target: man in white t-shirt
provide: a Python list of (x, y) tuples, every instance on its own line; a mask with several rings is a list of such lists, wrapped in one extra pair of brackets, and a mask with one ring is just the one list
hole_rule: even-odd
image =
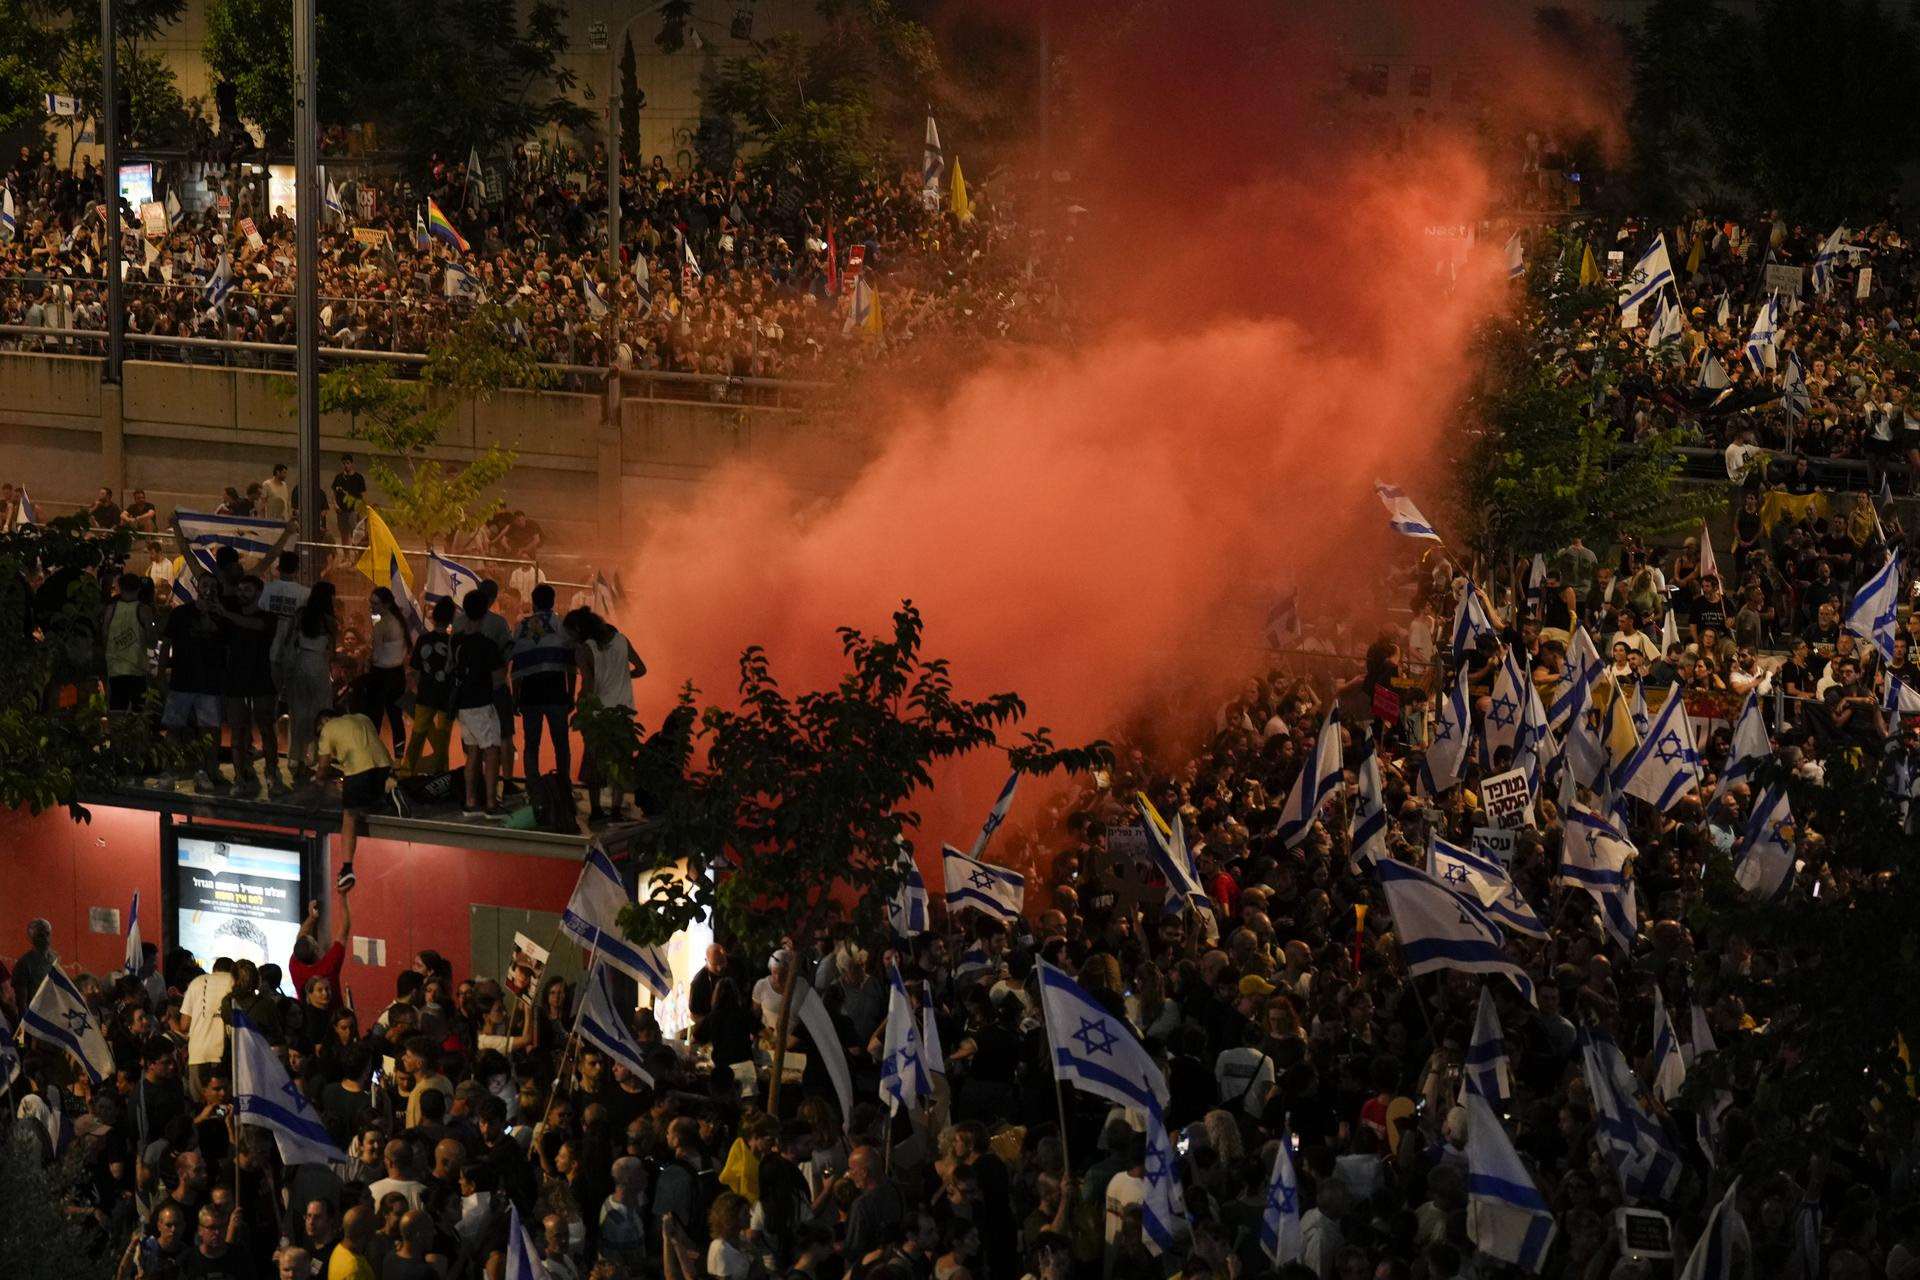
[(766, 1030), (771, 1033), (777, 1032), (786, 993), (790, 988), (789, 968), (792, 954), (784, 949), (775, 952), (769, 961), (769, 975), (757, 982), (751, 992), (752, 1003), (761, 1016)]
[(1108, 1181), (1105, 1196), (1104, 1240), (1110, 1255), (1124, 1229), (1127, 1209), (1143, 1205), (1146, 1192), (1144, 1173), (1145, 1140), (1143, 1135), (1129, 1133), (1124, 1139), (1128, 1168), (1123, 1172), (1115, 1173)]
[(390, 1193), (399, 1193), (406, 1198), (411, 1208), (420, 1209), (427, 1188), (414, 1176), (415, 1154), (413, 1144), (403, 1139), (393, 1139), (386, 1143), (383, 1153), (387, 1176), (372, 1183), (367, 1189), (376, 1207)]
[(192, 979), (183, 996), (181, 1012), (188, 1041), (188, 1096), (198, 1097), (204, 1088), (207, 1073), (222, 1061), (226, 1051), (226, 1025), (220, 1011), (223, 1002), (232, 989), (232, 959), (221, 956), (214, 962), (213, 971)]

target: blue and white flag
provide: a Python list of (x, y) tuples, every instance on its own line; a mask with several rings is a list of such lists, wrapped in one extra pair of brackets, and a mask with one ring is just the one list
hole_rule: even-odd
[(330, 178), (326, 183), (324, 199), (325, 210), (331, 216), (345, 222), (347, 215), (337, 187)]
[(14, 1041), (12, 1031), (3, 1011), (0, 1011), (0, 1095), (8, 1091), (23, 1070), (18, 1049)]
[(1515, 739), (1512, 767), (1523, 772), (1531, 794), (1537, 798), (1542, 795), (1547, 763), (1553, 747), (1548, 725), (1548, 716), (1539, 694), (1538, 687), (1530, 678), (1523, 685), (1522, 718)]
[(1076, 1088), (1132, 1110), (1164, 1109), (1170, 1102), (1170, 1092), (1163, 1073), (1123, 1019), (1098, 1002), (1063, 971), (1043, 961), (1037, 964), (1042, 1010), (1056, 1077)]
[(1895, 621), (1901, 581), (1901, 560), (1899, 550), (1889, 553), (1884, 565), (1855, 592), (1844, 621), (1845, 629), (1859, 636), (1873, 646), (1890, 665), (1893, 660), (1893, 646), (1896, 630)]
[(1157, 1103), (1146, 1108), (1145, 1150), (1143, 1160), (1144, 1198), (1142, 1204), (1142, 1241), (1149, 1253), (1157, 1257), (1175, 1250), (1191, 1231), (1178, 1174), (1176, 1154), (1166, 1127), (1162, 1108)]
[(925, 1050), (897, 964), (889, 967), (889, 996), (885, 1020), (879, 1096), (891, 1113), (932, 1095)]
[(218, 546), (230, 546), (240, 552), (255, 555), (265, 554), (283, 543), (287, 529), (287, 521), (256, 517), (222, 516), (180, 510), (177, 515), (180, 532), (189, 546), (197, 550), (204, 549), (209, 553)]
[(1632, 686), (1629, 704), (1629, 714), (1638, 738), (1644, 740), (1651, 730), (1651, 714), (1644, 696), (1644, 681), (1635, 681)]
[(130, 974), (138, 975), (144, 963), (143, 941), (139, 925), (139, 909), (140, 895), (137, 889), (133, 895), (129, 913), (125, 939), (123, 970)]
[(1468, 1182), (1467, 1235), (1479, 1252), (1534, 1273), (1540, 1273), (1556, 1233), (1554, 1218), (1487, 1099), (1474, 1092), (1466, 1099), (1468, 1121), (1467, 1144)]
[(230, 256), (223, 252), (203, 291), (204, 308), (210, 315), (216, 313), (234, 287), (235, 283)]
[(1020, 778), (1020, 774), (1016, 771), (1011, 774), (1001, 790), (970, 851), (970, 856), (977, 859), (982, 857), (989, 842), (1008, 816)]
[(266, 1038), (237, 1008), (230, 1016), (233, 1052), (233, 1096), (237, 1123), (267, 1129), (272, 1134), (285, 1164), (345, 1164), (348, 1156), (335, 1145), (319, 1113), (273, 1051)]
[(1466, 583), (1464, 592), (1456, 608), (1451, 637), (1451, 651), (1456, 660), (1463, 660), (1465, 655), (1474, 648), (1480, 635), (1499, 635), (1498, 629), (1489, 614), (1470, 578)]
[(1275, 833), (1290, 850), (1306, 838), (1320, 810), (1333, 796), (1344, 779), (1343, 751), (1340, 718), (1337, 705), (1330, 707), (1321, 729), (1283, 808)]
[(1681, 308), (1676, 304), (1669, 304), (1664, 297), (1660, 301), (1653, 323), (1648, 327), (1647, 348), (1654, 349), (1681, 341), (1684, 330)]
[(1719, 779), (1712, 800), (1729, 793), (1732, 787), (1749, 776), (1759, 762), (1772, 756), (1772, 746), (1756, 691), (1750, 691), (1735, 725), (1728, 761)]
[(550, 1274), (535, 1243), (521, 1218), (517, 1204), (509, 1201), (508, 1229), (503, 1280), (548, 1280)]
[(1654, 720), (1637, 750), (1614, 780), (1618, 789), (1652, 805), (1663, 814), (1686, 795), (1699, 788), (1699, 756), (1678, 684), (1672, 685), (1658, 717)]
[(1731, 381), (1724, 365), (1713, 351), (1708, 350), (1703, 357), (1700, 371), (1696, 384), (1700, 388), (1724, 393), (1731, 389)]
[(1521, 231), (1515, 230), (1506, 243), (1504, 250), (1508, 279), (1513, 280), (1520, 279), (1525, 273), (1525, 241)]
[(1516, 750), (1523, 716), (1526, 710), (1525, 701), (1531, 682), (1519, 665), (1510, 648), (1503, 656), (1491, 690), (1480, 746), (1480, 764), (1485, 771), (1495, 770), (1497, 753), (1505, 749), (1510, 755)]
[(929, 113), (926, 120), (923, 154), (923, 204), (929, 209), (937, 208), (940, 201), (942, 183), (946, 172), (946, 163), (937, 124), (933, 115)]
[(1557, 879), (1561, 884), (1584, 888), (1597, 903), (1604, 925), (1624, 951), (1630, 952), (1637, 933), (1637, 904), (1631, 874), (1632, 863), (1638, 852), (1612, 818), (1576, 803), (1564, 815), (1563, 856)]
[(582, 1040), (603, 1052), (609, 1059), (650, 1086), (655, 1080), (645, 1066), (641, 1049), (615, 999), (606, 965), (595, 963), (583, 985), (584, 991), (577, 1023), (578, 1033)]
[(1618, 300), (1620, 310), (1624, 313), (1632, 310), (1673, 282), (1674, 274), (1664, 236), (1662, 232), (1628, 274), (1621, 285)]
[(943, 845), (943, 864), (946, 900), (950, 911), (970, 906), (994, 918), (1010, 922), (1020, 918), (1024, 901), (1024, 877), (1018, 873), (966, 856), (950, 845)]
[(1505, 870), (1497, 860), (1463, 848), (1434, 836), (1429, 841), (1429, 872), (1450, 890), (1473, 901), (1501, 925), (1516, 932), (1544, 940), (1549, 936), (1546, 926), (1518, 891)]
[(1208, 908), (1210, 900), (1199, 879), (1198, 870), (1187, 844), (1183, 820), (1176, 810), (1171, 825), (1163, 829), (1161, 817), (1144, 793), (1139, 793), (1140, 822), (1151, 859), (1168, 887), (1167, 911), (1174, 914), (1191, 906)]
[(484, 287), (473, 273), (458, 264), (450, 262), (444, 268), (443, 290), (446, 297), (452, 299), (467, 299), (478, 302), (485, 302), (488, 296)]
[(170, 190), (166, 193), (164, 201), (168, 224), (170, 229), (178, 226), (184, 217), (184, 212), (176, 194)]
[(663, 950), (655, 946), (642, 946), (627, 939), (618, 922), (622, 910), (635, 902), (606, 853), (596, 845), (587, 853), (577, 885), (561, 917), (561, 927), (583, 947), (597, 953), (602, 960), (622, 970), (662, 999), (670, 997), (673, 983), (670, 964)]
[(1595, 1120), (1594, 1140), (1618, 1179), (1629, 1204), (1670, 1199), (1679, 1183), (1683, 1170), (1662, 1128), (1637, 1101), (1638, 1083), (1622, 1054), (1604, 1028), (1589, 1026), (1579, 1029), (1583, 1071)]
[(1883, 708), (1890, 718), (1920, 715), (1920, 692), (1899, 677), (1889, 674), (1886, 678), (1886, 687), (1883, 699)]
[[(1555, 690), (1548, 717), (1549, 725), (1564, 731), (1565, 723), (1578, 709), (1582, 711), (1592, 704), (1592, 689), (1603, 674), (1606, 664), (1599, 654), (1590, 634), (1583, 625), (1577, 625), (1573, 633), (1568, 648), (1565, 674)], [(1584, 676), (1584, 689), (1580, 680)]]
[(920, 1023), (922, 1046), (922, 1060), (928, 1072), (945, 1074), (947, 1069), (935, 1011), (931, 1003), (923, 1004)]
[(431, 606), (441, 599), (450, 599), (458, 610), (468, 592), (480, 589), (481, 577), (472, 569), (436, 552), (429, 552), (428, 567), (421, 597)]
[(1656, 982), (1654, 997), (1651, 1066), (1651, 1093), (1662, 1104), (1671, 1104), (1679, 1095), (1684, 1084), (1687, 1068), (1673, 1023), (1664, 1002), (1664, 994)]
[(1434, 721), (1434, 736), (1424, 752), (1421, 776), (1425, 790), (1431, 795), (1438, 795), (1460, 782), (1473, 735), (1468, 669), (1462, 664), (1454, 682), (1443, 691)]
[(1590, 789), (1597, 786), (1608, 770), (1608, 755), (1606, 745), (1597, 722), (1596, 705), (1593, 695), (1594, 683), (1583, 670), (1576, 668), (1562, 743), (1562, 754), (1566, 770), (1563, 785), (1570, 779)]
[(1369, 749), (1357, 770), (1356, 793), (1349, 829), (1350, 862), (1356, 869), (1368, 862), (1389, 856), (1387, 837), (1388, 818), (1377, 754)]
[(8, 242), (16, 236), (18, 229), (16, 206), (10, 189), (0, 182), (0, 243)]
[(577, 288), (587, 307), (590, 320), (597, 321), (605, 318), (610, 309), (600, 291), (598, 283), (590, 275), (582, 274), (579, 278)]
[(1758, 311), (1744, 349), (1746, 359), (1756, 374), (1761, 374), (1777, 364), (1777, 344), (1779, 329), (1779, 299), (1771, 295)]
[(850, 1065), (846, 1051), (831, 1015), (811, 985), (801, 979), (793, 1016), (813, 1045), (813, 1051), (825, 1067), (840, 1105), (842, 1124), (849, 1122), (852, 1116), (853, 1096)]
[(1785, 788), (1773, 788), (1757, 799), (1734, 854), (1734, 872), (1737, 883), (1750, 894), (1769, 901), (1782, 897), (1791, 885), (1795, 872), (1795, 849), (1798, 833)]
[(1823, 297), (1830, 291), (1834, 278), (1836, 264), (1842, 241), (1847, 229), (1844, 224), (1834, 230), (1817, 253), (1811, 268), (1811, 282), (1814, 293)]
[(1374, 486), (1376, 493), (1389, 512), (1390, 526), (1397, 532), (1410, 537), (1442, 541), (1430, 523), (1408, 496), (1396, 486), (1377, 481)]
[(1260, 1242), (1262, 1249), (1276, 1268), (1302, 1260), (1304, 1253), (1304, 1237), (1301, 1215), (1298, 1178), (1291, 1151), (1292, 1134), (1282, 1133), (1279, 1138), (1261, 1219)]
[(889, 925), (896, 934), (909, 939), (927, 932), (929, 916), (929, 894), (924, 878), (911, 854), (902, 849), (901, 866), (903, 877), (901, 885), (887, 905)]
[[(1732, 1104), (1731, 1092), (1716, 1088), (1705, 1106), (1696, 1110), (1696, 1140), (1710, 1163), (1717, 1165), (1720, 1128), (1724, 1113)], [(1690, 1039), (1682, 1048), (1683, 1059), (1690, 1070), (1705, 1057), (1718, 1050), (1704, 1008), (1695, 1002), (1689, 1009)]]
[(1505, 1037), (1490, 988), (1482, 984), (1472, 1036), (1463, 1064), (1461, 1100), (1463, 1104), (1468, 1094), (1476, 1094), (1492, 1103), (1504, 1102), (1512, 1096), (1510, 1068)]
[(1738, 1207), (1739, 1180), (1737, 1177), (1716, 1206), (1677, 1280), (1749, 1280), (1755, 1273), (1753, 1252), (1749, 1233)]
[(406, 565), (399, 552), (397, 548), (389, 553), (389, 578), (388, 587), (395, 600), (396, 608), (409, 639), (417, 637), (427, 629), (424, 618), (408, 584)]
[(57, 965), (50, 969), (22, 1015), (22, 1030), (37, 1039), (72, 1056), (85, 1070), (91, 1083), (97, 1086), (113, 1077), (114, 1063), (112, 1052), (100, 1024), (71, 980)]
[(1810, 412), (1811, 402), (1803, 371), (1796, 357), (1789, 354), (1783, 377), (1782, 403), (1785, 409), (1796, 418), (1805, 419)]
[(1402, 955), (1411, 975), (1451, 969), (1471, 973), (1503, 975), (1511, 980), (1531, 1004), (1535, 998), (1534, 987), (1525, 970), (1508, 959), (1503, 951), (1504, 936), (1495, 921), (1472, 900), (1456, 893), (1428, 873), (1404, 863), (1389, 860), (1375, 863)]

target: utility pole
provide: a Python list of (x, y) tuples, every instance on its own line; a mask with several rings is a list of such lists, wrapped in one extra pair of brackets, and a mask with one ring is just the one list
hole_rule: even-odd
[(302, 552), (302, 578), (310, 584), (317, 580), (323, 557), (313, 544), (320, 542), (320, 517), (324, 500), (320, 483), (318, 382), (317, 221), (322, 198), (318, 188), (315, 62), (315, 0), (293, 0), (292, 50), (294, 103), (295, 215), (295, 310), (298, 495), (299, 538)]

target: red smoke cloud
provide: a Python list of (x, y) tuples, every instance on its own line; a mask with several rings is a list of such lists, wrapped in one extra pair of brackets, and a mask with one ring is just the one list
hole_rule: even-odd
[(1263, 666), (1257, 621), (1277, 589), (1296, 584), (1314, 611), (1368, 598), (1393, 547), (1370, 482), (1387, 477), (1437, 506), (1448, 463), (1437, 444), (1460, 393), (1471, 326), (1504, 296), (1494, 251), (1485, 251), (1448, 286), (1430, 228), (1483, 216), (1490, 179), (1468, 139), (1434, 128), (1412, 149), (1385, 150), (1341, 126), (1337, 59), (1323, 30), (1227, 4), (1182, 6), (1106, 36), (1076, 63), (1074, 195), (1084, 206), (1074, 256), (1093, 326), (1067, 351), (1003, 350), (926, 401), (899, 375), (867, 393), (860, 414), (880, 442), (873, 462), (835, 499), (796, 517), (796, 498), (769, 472), (743, 466), (715, 478), (690, 510), (657, 518), (629, 573), (628, 627), (653, 671), (641, 717), (652, 724), (683, 677), (714, 699), (732, 694), (740, 648), (761, 643), (790, 688), (813, 687), (842, 667), (835, 627), (885, 628), (892, 607), (910, 596), (928, 617), (928, 651), (950, 657), (962, 693), (1017, 689), (1063, 742), (1103, 735), (1171, 678), (1234, 681)]

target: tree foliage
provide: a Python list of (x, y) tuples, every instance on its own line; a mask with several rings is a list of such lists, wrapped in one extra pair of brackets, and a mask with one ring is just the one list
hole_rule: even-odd
[(75, 1178), (68, 1171), (46, 1165), (44, 1139), (26, 1125), (15, 1127), (11, 1113), (0, 1133), (0, 1202), (8, 1207), (0, 1216), (0, 1274), (15, 1280), (104, 1280), (112, 1274), (115, 1254), (96, 1258), (82, 1219), (66, 1213), (64, 1206), (73, 1195)]
[[(44, 119), (44, 101), (38, 96), (50, 91), (74, 98), (80, 117), (98, 117), (102, 107), (103, 80), (100, 51), (100, 6), (87, 0), (3, 0), (0, 4), (0, 124), (7, 114), (9, 63), (16, 59), (33, 68), (31, 78), (38, 86), (32, 107)], [(117, 74), (125, 91), (120, 129), (130, 146), (185, 146), (198, 127), (194, 111), (181, 95), (172, 68), (151, 47), (185, 12), (185, 0), (118, 0), (115, 11)]]
[[(99, 618), (105, 600), (96, 571), (111, 559), (124, 557), (132, 540), (125, 529), (105, 538), (89, 537), (83, 513), (0, 533), (0, 806), (40, 812), (64, 805), (75, 819), (86, 819), (81, 797), (103, 793), (165, 760), (144, 716), (131, 716), (109, 728), (105, 702), (99, 691)], [(29, 588), (30, 578), (46, 575), (38, 594)]]
[(661, 942), (707, 911), (752, 947), (768, 948), (826, 922), (843, 902), (863, 934), (880, 930), (921, 819), (913, 800), (932, 785), (935, 766), (981, 750), (1002, 750), (1014, 769), (1027, 774), (1086, 770), (1107, 757), (1105, 744), (1057, 748), (1044, 727), (1004, 741), (1026, 714), (1026, 704), (1013, 692), (972, 700), (957, 695), (947, 660), (923, 656), (922, 617), (909, 600), (894, 615), (891, 633), (872, 637), (850, 627), (839, 630), (848, 668), (834, 687), (792, 695), (781, 687), (766, 651), (752, 646), (741, 657), (738, 707), (698, 706), (690, 686), (658, 732), (649, 737), (624, 709), (588, 709), (575, 719), (593, 750), (649, 799), (650, 823), (638, 839), (638, 864), (654, 874), (652, 898), (626, 914), (622, 926), (639, 941)]
[(351, 435), (372, 447), (367, 471), (384, 496), (385, 514), (426, 539), (439, 542), (479, 529), (503, 504), (489, 492), (510, 472), (516, 458), (513, 449), (491, 440), (481, 456), (462, 466), (445, 461), (439, 443), (463, 399), (487, 399), (502, 389), (536, 390), (548, 384), (548, 376), (526, 348), (512, 342), (507, 332), (514, 315), (494, 303), (479, 304), (429, 350), (423, 381), (401, 379), (389, 365), (355, 362), (324, 374), (320, 386), (320, 410), (352, 415)]

